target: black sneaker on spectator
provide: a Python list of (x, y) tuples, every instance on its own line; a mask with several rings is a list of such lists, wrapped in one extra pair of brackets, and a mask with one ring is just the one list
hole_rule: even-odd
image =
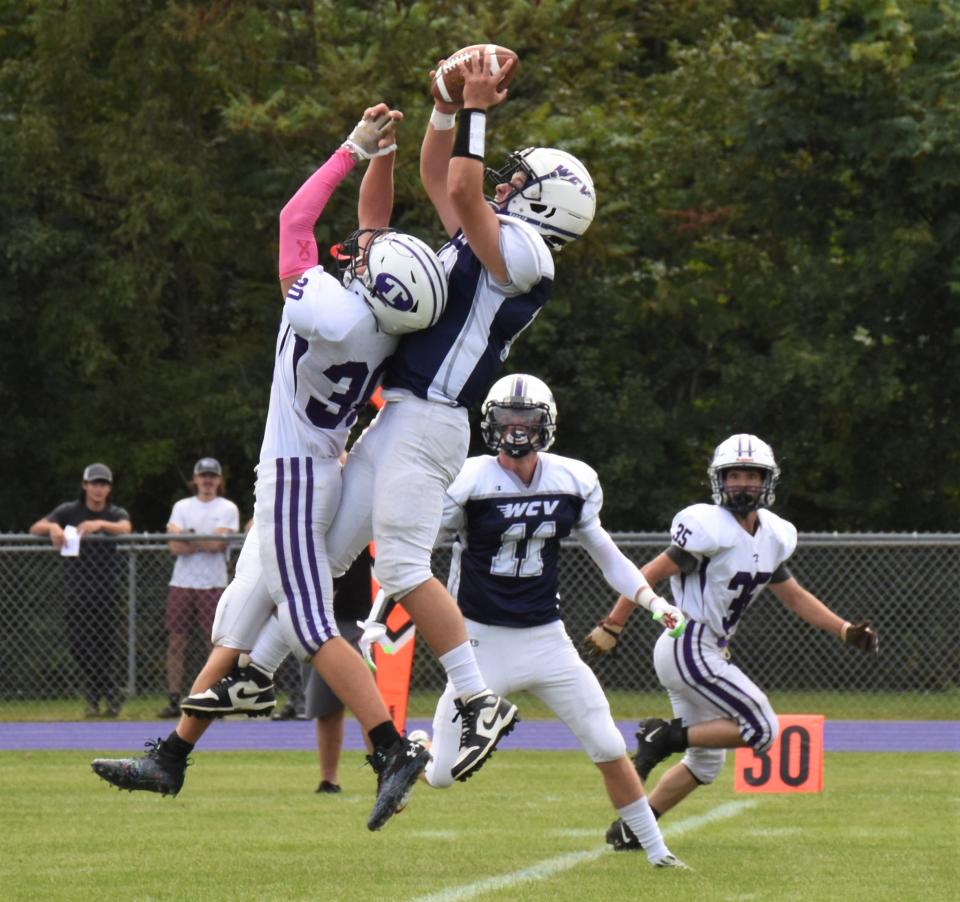
[(168, 697), (168, 704), (158, 713), (158, 717), (166, 719), (173, 718), (179, 718), (181, 712), (180, 708), (179, 695), (176, 693), (170, 693)]
[(288, 701), (281, 709), (273, 713), (272, 720), (278, 721), (283, 720), (307, 720), (306, 715), (292, 702)]

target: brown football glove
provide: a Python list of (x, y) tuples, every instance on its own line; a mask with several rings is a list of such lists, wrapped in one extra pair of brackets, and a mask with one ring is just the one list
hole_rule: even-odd
[(879, 642), (877, 632), (871, 628), (872, 624), (871, 619), (855, 624), (846, 623), (842, 629), (841, 638), (845, 643), (865, 653), (878, 653)]
[(590, 654), (603, 656), (610, 653), (614, 650), (623, 627), (614, 624), (604, 619), (584, 639), (585, 648)]

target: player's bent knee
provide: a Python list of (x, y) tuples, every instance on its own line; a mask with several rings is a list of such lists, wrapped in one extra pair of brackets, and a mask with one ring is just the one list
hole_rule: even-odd
[(406, 595), (418, 587), (431, 579), (433, 575), (429, 563), (405, 562), (394, 559), (383, 560), (378, 549), (378, 557), (376, 565), (376, 574), (385, 595), (389, 598), (400, 600)]
[(681, 762), (687, 769), (698, 783), (706, 785), (715, 781), (721, 772), (726, 756), (725, 749), (688, 748)]
[(591, 760), (595, 765), (618, 760), (626, 755), (627, 749), (623, 735), (614, 725), (612, 729), (607, 728), (600, 730), (590, 736), (589, 742), (585, 742), (585, 748)]

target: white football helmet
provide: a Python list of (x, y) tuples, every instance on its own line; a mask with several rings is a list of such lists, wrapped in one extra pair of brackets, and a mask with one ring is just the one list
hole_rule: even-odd
[[(737, 434), (730, 437), (716, 447), (708, 467), (713, 502), (741, 515), (762, 507), (770, 507), (775, 501), (774, 490), (780, 476), (780, 470), (776, 462), (772, 448), (758, 437), (748, 434)], [(764, 480), (759, 492), (741, 491), (732, 496), (724, 487), (724, 471), (734, 468), (743, 469), (758, 469), (764, 472)]]
[(513, 191), (499, 207), (499, 212), (514, 216), (536, 227), (552, 250), (558, 250), (584, 233), (591, 223), (595, 213), (596, 203), (593, 181), (586, 167), (572, 154), (553, 148), (532, 147), (510, 154), (507, 164), (499, 170), (486, 169), (486, 177), (496, 185), (509, 182), (517, 170), (525, 173), (528, 179), (522, 187)]
[(557, 408), (551, 391), (543, 381), (533, 376), (521, 374), (502, 377), (491, 388), (481, 408), (481, 432), (486, 445), (494, 453), (505, 452), (512, 457), (522, 457), (531, 452), (549, 449), (555, 439)]
[[(444, 311), (447, 297), (447, 279), (441, 262), (426, 244), (413, 236), (388, 229), (354, 231), (337, 249), (343, 283), (347, 286), (356, 278), (364, 288), (364, 297), (374, 314), (382, 331), (395, 336), (424, 329), (435, 324)], [(366, 245), (361, 247), (361, 235), (372, 234)]]

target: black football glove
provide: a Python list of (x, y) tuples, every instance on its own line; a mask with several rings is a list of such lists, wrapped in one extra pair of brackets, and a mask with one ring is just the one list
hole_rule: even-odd
[(878, 635), (872, 627), (872, 620), (866, 620), (856, 624), (846, 624), (842, 636), (843, 642), (865, 653), (878, 654), (879, 642)]

